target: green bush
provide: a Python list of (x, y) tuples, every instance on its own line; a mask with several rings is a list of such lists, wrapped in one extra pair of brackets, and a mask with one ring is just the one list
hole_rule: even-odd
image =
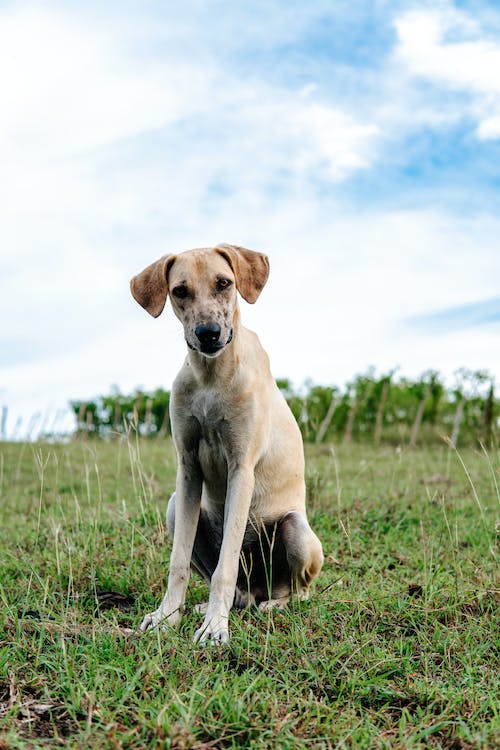
[[(500, 402), (494, 398), (493, 379), (487, 372), (462, 369), (456, 373), (456, 381), (453, 387), (446, 387), (439, 372), (429, 370), (416, 379), (395, 376), (394, 372), (378, 377), (372, 371), (356, 377), (343, 388), (306, 383), (300, 388), (295, 388), (289, 379), (278, 379), (277, 384), (292, 411), (305, 441), (312, 442), (377, 440), (392, 444), (439, 443), (458, 435), (461, 444), (476, 445), (480, 442), (488, 444), (495, 439)], [(71, 403), (77, 422), (77, 435), (110, 436), (124, 434), (134, 430), (143, 436), (152, 437), (170, 433), (169, 409), (170, 392), (162, 389), (149, 392), (138, 390), (126, 396), (116, 388), (111, 393), (91, 401), (75, 401)]]

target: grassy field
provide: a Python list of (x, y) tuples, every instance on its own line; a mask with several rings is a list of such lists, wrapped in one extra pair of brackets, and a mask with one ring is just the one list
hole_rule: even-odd
[(326, 561), (311, 600), (270, 615), (251, 610), (231, 613), (231, 646), (221, 648), (193, 646), (192, 637), (201, 620), (191, 606), (206, 599), (207, 587), (193, 576), (181, 629), (162, 634), (137, 635), (142, 614), (156, 607), (164, 591), (169, 551), (164, 535), (164, 510), (174, 485), (175, 459), (170, 441), (75, 442), (65, 445), (0, 443), (1, 630), (0, 635), (0, 749), (63, 746), (79, 748), (465, 748), (495, 748), (500, 744), (499, 683), (498, 555), (500, 458), (497, 452), (452, 452), (448, 448), (408, 451), (364, 446), (307, 448), (309, 516), (324, 545)]

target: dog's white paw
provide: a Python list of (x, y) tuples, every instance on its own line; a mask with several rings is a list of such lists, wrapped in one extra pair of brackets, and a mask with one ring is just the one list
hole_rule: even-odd
[(289, 601), (289, 597), (282, 597), (284, 598), (266, 600), (261, 602), (258, 606), (259, 611), (264, 612), (268, 612), (274, 610), (279, 610), (283, 609), (288, 605)]
[(229, 643), (228, 616), (219, 616), (217, 617), (206, 618), (203, 624), (195, 633), (194, 638), (194, 642), (221, 645)]
[(144, 633), (149, 630), (158, 628), (162, 630), (167, 630), (177, 624), (180, 616), (178, 612), (168, 614), (165, 608), (160, 607), (152, 613), (148, 613), (144, 618), (140, 626), (140, 631)]
[(144, 633), (148, 630), (160, 627), (164, 628), (165, 627), (164, 623), (166, 618), (162, 618), (158, 613), (158, 611), (154, 611), (156, 612), (149, 613), (144, 617), (142, 622), (140, 626), (140, 631)]

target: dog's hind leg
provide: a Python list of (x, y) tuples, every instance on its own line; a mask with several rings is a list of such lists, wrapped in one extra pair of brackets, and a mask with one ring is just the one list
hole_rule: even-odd
[[(247, 562), (246, 567), (251, 570), (249, 588), (260, 610), (266, 612), (272, 609), (280, 609), (286, 606), (291, 596), (307, 600), (309, 593), (309, 585), (318, 574), (323, 564), (323, 555), (321, 543), (310, 527), (304, 514), (297, 512), (290, 512), (273, 524), (264, 526), (257, 537), (245, 552)], [(240, 572), (238, 584), (242, 589), (243, 577)]]
[(311, 528), (305, 516), (297, 512), (290, 512), (281, 519), (280, 534), (286, 549), (286, 556), (290, 571), (291, 595), (303, 600), (308, 598), (310, 584), (320, 571), (323, 563), (323, 554), (321, 542)]

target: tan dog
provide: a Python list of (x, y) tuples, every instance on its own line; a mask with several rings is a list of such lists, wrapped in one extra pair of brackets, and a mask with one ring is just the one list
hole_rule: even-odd
[(195, 641), (227, 642), (229, 609), (256, 604), (262, 609), (285, 605), (292, 593), (305, 600), (311, 582), (321, 569), (323, 558), (321, 543), (308, 524), (305, 508), (304, 456), (300, 431), (270, 372), (269, 361), (255, 334), (241, 326), (237, 290), (247, 302), (255, 303), (267, 280), (270, 266), (265, 255), (231, 245), (220, 245), (162, 257), (130, 281), (133, 297), (154, 317), (160, 316), (169, 294), (174, 311), (182, 323), (189, 351), (182, 368), (173, 385), (170, 403), (172, 431), (178, 457), (177, 488), (168, 505), (167, 526), (173, 541), (167, 592), (158, 610), (144, 617), (141, 629), (179, 622), (192, 565), (211, 586), (204, 622), (195, 635)]

